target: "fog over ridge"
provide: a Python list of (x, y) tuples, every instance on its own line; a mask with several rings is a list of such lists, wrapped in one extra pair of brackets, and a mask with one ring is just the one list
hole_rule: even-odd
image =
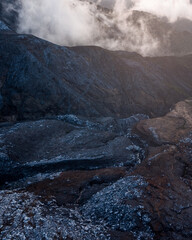
[[(83, 45), (95, 45), (114, 50), (121, 50), (134, 51), (146, 56), (160, 55), (161, 52), (160, 47), (162, 41), (165, 44), (169, 44), (169, 37), (170, 31), (164, 32), (160, 39), (157, 34), (153, 35), (155, 25), (151, 31), (151, 23), (155, 16), (167, 19), (163, 21), (171, 24), (180, 19), (184, 18), (190, 21), (192, 20), (192, 5), (190, 0), (113, 0), (96, 0), (91, 3), (89, 1), (69, 0), (20, 0), (22, 5), (19, 15), (18, 33), (30, 33), (39, 37), (60, 45), (72, 46)], [(151, 13), (147, 16), (138, 15), (135, 11)], [(98, 8), (98, 5), (110, 7), (109, 11)]]

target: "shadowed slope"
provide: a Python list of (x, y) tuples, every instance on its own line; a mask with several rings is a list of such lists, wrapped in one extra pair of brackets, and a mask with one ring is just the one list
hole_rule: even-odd
[(87, 116), (117, 116), (126, 117), (132, 114), (139, 113), (143, 113), (153, 116), (162, 115), (167, 112), (172, 105), (179, 101), (191, 96), (192, 82), (192, 56), (176, 57), (148, 58), (144, 58), (137, 54), (119, 51), (115, 52), (108, 51), (97, 47), (80, 47), (72, 48), (60, 47), (32, 36), (13, 34), (0, 34), (0, 70), (1, 74), (0, 79), (0, 111), (2, 119), (36, 119), (45, 116), (57, 114), (65, 114), (72, 113)]

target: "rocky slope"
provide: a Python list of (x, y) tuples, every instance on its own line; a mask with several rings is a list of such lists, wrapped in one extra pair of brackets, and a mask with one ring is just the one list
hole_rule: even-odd
[(0, 127), (0, 161), (1, 167), (0, 172), (1, 176), (0, 183), (2, 184), (6, 182), (20, 179), (24, 177), (29, 177), (41, 173), (60, 171), (68, 169), (83, 169), (98, 168), (115, 165), (122, 165), (132, 167), (143, 159), (145, 155), (146, 145), (144, 141), (140, 140), (138, 136), (130, 134), (132, 126), (141, 119), (147, 116), (139, 115), (125, 119), (116, 120), (112, 118), (105, 118), (97, 119), (93, 122), (86, 120), (80, 119), (72, 115), (59, 116), (55, 119), (24, 122)]
[[(7, 1), (2, 1), (0, 5), (0, 70), (1, 74), (0, 79), (0, 121), (11, 120), (38, 119), (44, 117), (61, 114), (74, 114), (89, 117), (99, 117), (103, 116), (108, 117), (127, 117), (133, 114), (141, 113), (146, 114), (152, 117), (163, 115), (176, 103), (191, 96), (192, 59), (192, 55), (177, 57), (163, 57), (145, 58), (135, 53), (130, 53), (122, 51), (110, 51), (97, 47), (78, 47), (70, 48), (58, 46), (30, 35), (20, 35), (15, 33), (17, 18), (17, 8), (8, 13), (2, 8)], [(147, 13), (134, 11), (127, 21), (130, 21), (139, 28), (141, 18), (147, 23), (148, 29), (154, 38), (159, 38), (159, 41), (163, 44), (161, 52), (169, 45), (175, 49), (177, 45), (182, 48), (187, 47), (186, 52), (191, 53), (187, 46), (192, 41), (187, 38), (179, 43), (175, 43), (170, 40), (168, 45), (163, 39), (166, 32), (171, 32), (171, 38), (178, 42), (180, 38), (176, 32), (181, 30), (186, 24), (184, 20), (180, 20), (172, 26), (164, 19), (160, 19)], [(188, 33), (179, 32), (180, 37), (190, 36), (190, 29), (187, 27)], [(190, 26), (190, 22), (186, 25)]]
[(192, 85), (191, 81), (192, 75), (192, 56), (176, 57), (150, 58), (144, 58), (136, 54), (132, 54), (125, 52), (112, 52), (96, 47), (82, 47), (72, 48), (60, 47), (55, 45), (28, 35), (7, 34), (0, 34), (0, 54), (1, 52), (0, 65), (1, 76), (0, 83), (0, 107), (1, 119), (11, 119), (15, 120), (30, 119), (35, 119), (46, 116), (71, 113), (84, 116), (107, 116), (126, 117), (136, 113), (144, 113), (151, 116), (164, 115), (173, 104), (190, 96)]
[[(1, 224), (0, 233), (3, 238), (10, 239), (14, 237), (30, 239), (84, 239), (88, 236), (92, 239), (138, 239), (154, 239), (166, 240), (170, 239), (187, 240), (192, 238), (191, 222), (192, 208), (191, 201), (192, 167), (191, 163), (192, 149), (192, 127), (191, 123), (192, 115), (192, 101), (191, 99), (178, 103), (172, 111), (163, 117), (141, 120), (145, 116), (139, 116), (121, 120), (105, 118), (98, 119), (93, 122), (72, 116), (65, 116), (54, 119), (14, 124), (4, 124), (1, 128), (1, 162), (4, 169), (1, 173), (1, 186), (0, 205), (2, 209), (0, 217)], [(75, 169), (85, 169), (60, 173), (67, 168)], [(87, 170), (96, 166), (102, 168), (99, 170)], [(59, 158), (45, 159), (56, 155), (60, 154)], [(66, 154), (70, 160), (65, 166)], [(87, 159), (84, 166), (80, 162), (85, 160), (85, 155)], [(114, 167), (106, 168), (107, 164)], [(6, 202), (10, 203), (5, 209)], [(70, 159), (71, 156), (79, 160)]]
[(143, 57), (137, 54), (120, 51), (108, 51), (98, 47), (80, 47), (70, 48), (58, 46), (32, 36), (16, 34), (9, 23), (2, 20), (0, 24), (0, 183), (0, 239), (27, 239), (110, 240), (188, 240), (192, 238), (192, 133), (192, 102), (191, 98), (192, 82), (192, 55), (177, 57)]

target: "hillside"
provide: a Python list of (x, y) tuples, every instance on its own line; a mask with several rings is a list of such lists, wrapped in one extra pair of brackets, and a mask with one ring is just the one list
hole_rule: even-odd
[[(181, 19), (172, 25), (165, 19), (143, 12), (134, 11), (127, 20), (140, 29), (139, 23), (141, 18), (146, 22), (151, 35), (161, 42), (161, 56), (146, 57), (132, 51), (120, 50), (109, 50), (96, 46), (60, 46), (30, 34), (18, 33), (18, 11), (14, 10), (8, 13), (3, 10), (2, 5), (5, 1), (1, 1), (0, 6), (0, 210), (0, 239), (69, 240), (192, 240), (192, 162), (192, 85), (191, 22)], [(163, 37), (169, 32), (169, 46)], [(106, 31), (112, 38), (117, 36), (113, 28), (113, 34)], [(99, 7), (100, 11), (104, 11), (110, 15), (110, 11)], [(162, 56), (167, 52), (171, 56)]]

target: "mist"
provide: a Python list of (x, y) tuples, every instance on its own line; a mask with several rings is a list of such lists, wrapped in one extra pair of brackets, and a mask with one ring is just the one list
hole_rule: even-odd
[[(124, 50), (137, 52), (145, 56), (160, 55), (160, 47), (162, 39), (152, 35), (148, 26), (149, 22), (153, 17), (152, 15), (162, 18), (166, 18), (167, 22), (173, 23), (182, 18), (192, 20), (192, 5), (189, 0), (113, 0), (96, 0), (91, 2), (84, 0), (85, 1), (75, 0), (40, 0), (21, 0), (21, 8), (19, 13), (18, 26), (18, 33), (29, 33), (57, 44), (66, 46), (89, 45), (94, 45), (103, 47), (112, 50)], [(135, 23), (135, 16), (132, 15), (136, 11), (142, 11), (153, 14), (147, 18), (138, 16)], [(164, 39), (168, 38), (169, 32), (167, 32), (163, 37)], [(98, 8), (98, 5), (109, 8), (107, 9)]]
[(168, 18), (170, 22), (174, 22), (178, 20), (180, 18), (185, 18), (191, 20), (192, 20), (192, 5), (190, 1), (191, 0), (135, 0), (134, 3), (134, 9), (144, 11), (157, 15), (157, 16), (166, 17)]

